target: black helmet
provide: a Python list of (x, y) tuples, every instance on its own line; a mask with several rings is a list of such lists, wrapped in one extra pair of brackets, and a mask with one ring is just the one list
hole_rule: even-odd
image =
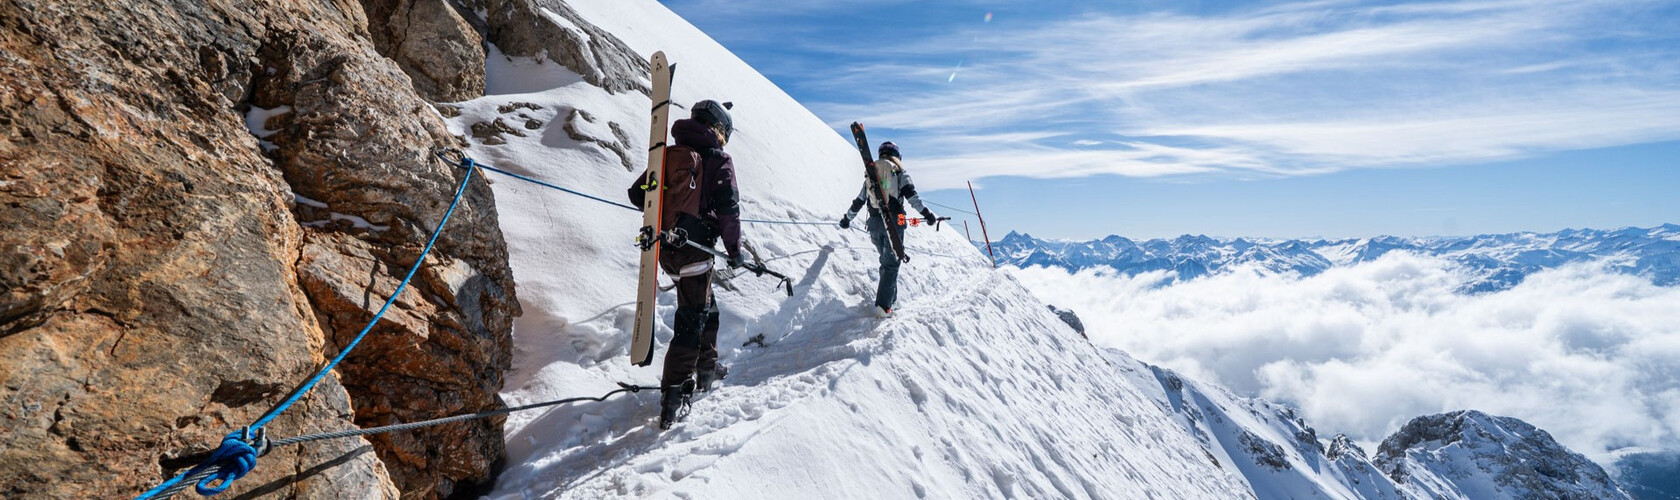
[(898, 146), (894, 142), (889, 141), (881, 143), (878, 149), (877, 156), (883, 158), (890, 156), (895, 158), (902, 159)]
[(723, 135), (726, 142), (733, 131), (732, 120), (727, 110), (732, 109), (732, 102), (719, 103), (712, 100), (703, 100), (694, 104), (691, 108), (691, 118), (719, 130)]

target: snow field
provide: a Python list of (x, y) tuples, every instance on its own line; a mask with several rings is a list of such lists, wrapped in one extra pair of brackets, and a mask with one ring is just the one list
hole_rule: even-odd
[[(898, 312), (885, 320), (869, 316), (878, 274), (877, 255), (864, 232), (827, 225), (745, 224), (744, 233), (769, 266), (796, 281), (790, 298), (769, 277), (737, 276), (715, 288), (721, 309), (720, 360), (732, 370), (717, 390), (698, 396), (687, 419), (666, 432), (656, 430), (657, 394), (641, 393), (513, 415), (507, 421), (509, 464), (490, 498), (1139, 498), (1249, 498), (1242, 480), (1214, 466), (1194, 439), (1127, 380), (1114, 376), (1106, 360), (1009, 276), (993, 271), (958, 231), (909, 228), (906, 239), (912, 260), (901, 269)], [(657, 386), (675, 302), (672, 292), (661, 293), (654, 366), (632, 367), (626, 352), (632, 317), (637, 258), (632, 243), (640, 214), (489, 172), (524, 314), (515, 324), (515, 365), (502, 394), (510, 405), (605, 393), (621, 382)], [(678, 65), (673, 100), (685, 104), (704, 98), (733, 101), (737, 132), (726, 149), (735, 157), (746, 219), (835, 221), (857, 191), (863, 171), (851, 144), (758, 74), (655, 1), (571, 2), (589, 21), (621, 36), (644, 56), (660, 48)], [(500, 119), (525, 135), (502, 134), (505, 145), (474, 144), (467, 152), (480, 162), (618, 202), (645, 164), (647, 96), (607, 93), (553, 63), (507, 58), (493, 51), (488, 63), (489, 96), (459, 104), (452, 131), (469, 136), (472, 124)], [(767, 347), (742, 345), (762, 333)], [(613, 136), (614, 125), (627, 136), (627, 144)]]

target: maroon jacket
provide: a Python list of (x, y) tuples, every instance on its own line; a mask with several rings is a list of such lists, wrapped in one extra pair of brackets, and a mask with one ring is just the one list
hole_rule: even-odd
[[(709, 127), (693, 119), (679, 119), (673, 124), (671, 135), (675, 144), (692, 148), (701, 155), (703, 166), (702, 178), (705, 184), (701, 186), (702, 218), (705, 224), (716, 229), (724, 244), (727, 253), (732, 259), (740, 255), (740, 242), (739, 197), (732, 159), (727, 153), (722, 150), (723, 145)], [(639, 207), (643, 204), (645, 192), (633, 185), (628, 191), (633, 205)]]

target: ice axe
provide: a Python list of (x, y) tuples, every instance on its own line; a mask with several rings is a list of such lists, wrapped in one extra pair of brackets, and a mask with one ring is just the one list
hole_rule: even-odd
[[(685, 247), (698, 249), (728, 262), (728, 256), (722, 252), (711, 247), (697, 244), (691, 244), (684, 230), (678, 228), (663, 233), (666, 241), (678, 247)], [(743, 263), (742, 267), (758, 276), (762, 276), (767, 274), (780, 279), (780, 283), (785, 289), (789, 298), (793, 295), (791, 279), (784, 275), (770, 270), (762, 264), (750, 263)]]

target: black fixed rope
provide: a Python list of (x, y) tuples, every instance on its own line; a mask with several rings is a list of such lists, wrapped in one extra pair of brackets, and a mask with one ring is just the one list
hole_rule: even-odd
[(601, 402), (613, 396), (626, 392), (633, 393), (645, 390), (660, 390), (660, 386), (643, 386), (618, 383), (620, 388), (599, 396), (582, 396), (475, 413), (441, 418), (423, 421), (369, 428), (345, 430), (272, 440), (269, 444), (270, 448), (320, 440), (361, 436), (408, 430), (456, 422), (472, 420), (522, 411), (585, 401)]
[[(618, 394), (639, 392), (643, 390), (661, 390), (660, 386), (647, 386), (618, 383), (619, 388), (599, 396), (576, 397), (468, 414), (415, 422), (378, 427), (338, 431), (271, 440), (259, 434), (256, 438), (257, 456), (263, 456), (276, 447), (298, 444), (312, 441), (353, 437), (394, 432), (490, 417), (522, 411), (585, 401), (601, 402)], [(200, 471), (186, 477), (181, 481), (146, 498), (168, 498), (217, 473), (220, 466), (212, 465)]]
[[(524, 175), (493, 167), (487, 164), (475, 162), (473, 166), (486, 170), (509, 176), (520, 180), (613, 206), (630, 210), (640, 211), (640, 208), (626, 204), (616, 202), (561, 186)], [(795, 220), (770, 220), (741, 218), (740, 222), (747, 223), (797, 225), (834, 225), (834, 222), (803, 221)], [(465, 157), (461, 151), (451, 148), (447, 152)]]

